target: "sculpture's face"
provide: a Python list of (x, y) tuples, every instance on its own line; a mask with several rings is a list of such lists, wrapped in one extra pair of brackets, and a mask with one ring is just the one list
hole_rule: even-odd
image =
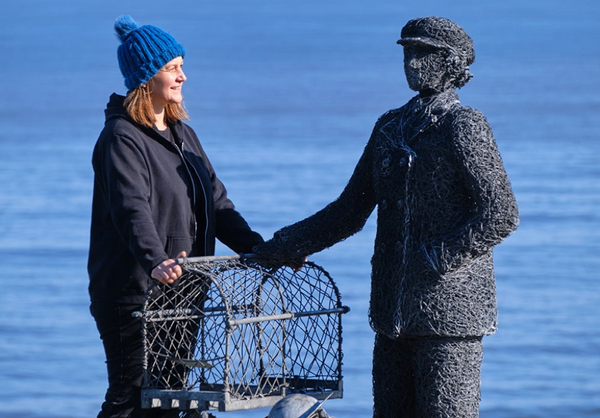
[(404, 69), (408, 84), (410, 89), (424, 94), (440, 92), (445, 90), (452, 85), (447, 70), (447, 53), (445, 50), (421, 44), (408, 44), (404, 46)]

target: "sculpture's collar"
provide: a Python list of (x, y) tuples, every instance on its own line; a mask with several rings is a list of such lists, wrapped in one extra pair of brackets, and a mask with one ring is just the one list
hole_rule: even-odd
[(461, 103), (454, 87), (438, 94), (425, 97), (418, 95), (414, 97), (404, 106), (400, 110), (394, 118), (380, 128), (380, 131), (391, 140), (395, 137), (406, 144), (410, 143), (422, 133), (430, 127), (436, 124), (451, 107)]
[(415, 96), (407, 105), (411, 108), (409, 113), (420, 113), (421, 111), (426, 115), (439, 115), (444, 113), (452, 106), (460, 103), (459, 97), (454, 88), (451, 88), (443, 92), (437, 94), (424, 97), (420, 95)]

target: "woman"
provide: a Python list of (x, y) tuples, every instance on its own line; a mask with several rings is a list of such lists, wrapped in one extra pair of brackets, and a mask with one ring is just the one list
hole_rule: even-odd
[(106, 353), (109, 385), (99, 417), (115, 417), (170, 416), (173, 412), (158, 410), (143, 411), (140, 406), (140, 389), (142, 382), (142, 338), (140, 321), (132, 318), (131, 313), (141, 309), (145, 295), (157, 281), (167, 285), (173, 284), (183, 272), (174, 259), (178, 257), (214, 255), (215, 237), (236, 252), (250, 252), (253, 247), (263, 241), (259, 233), (253, 232), (228, 198), (226, 190), (217, 177), (193, 130), (181, 121), (188, 118), (183, 106), (181, 87), (187, 79), (182, 69), (185, 50), (172, 36), (156, 27), (148, 25), (138, 27), (131, 17), (124, 16), (116, 19), (115, 30), (122, 43), (118, 49), (118, 61), (128, 92), (126, 98), (113, 93), (105, 111), (106, 121), (93, 152), (94, 187), (88, 269), (90, 280), (91, 313), (95, 319)]

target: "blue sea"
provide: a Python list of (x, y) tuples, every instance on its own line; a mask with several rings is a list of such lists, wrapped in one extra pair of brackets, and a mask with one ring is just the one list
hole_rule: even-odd
[[(104, 0), (14, 0), (2, 2), (0, 14), (0, 418), (95, 418), (107, 387), (102, 346), (88, 308), (86, 264), (93, 175), (90, 162), (93, 145), (103, 125), (103, 110), (111, 92), (126, 92), (116, 59), (115, 17), (130, 13), (139, 24), (153, 24), (171, 32), (186, 48), (184, 96), (194, 127), (236, 206), (254, 228), (267, 237), (281, 227), (312, 214), (337, 197), (348, 180), (379, 115), (413, 97), (403, 76), (401, 48), (395, 44), (402, 26), (411, 18), (432, 15), (448, 17), (463, 26), (475, 41), (477, 60), (471, 68), (475, 78), (459, 92), (463, 103), (482, 111), (491, 123), (521, 210), (521, 228), (495, 249), (500, 327), (496, 335), (484, 338), (481, 416), (485, 418), (600, 418), (600, 2), (593, 0), (309, 0), (147, 1)], [(373, 338), (367, 319), (370, 266), (376, 219), (373, 215), (362, 232), (311, 258), (333, 275), (351, 312), (344, 316), (344, 399), (327, 401), (324, 408), (335, 418), (371, 416), (371, 362)], [(215, 414), (221, 418), (264, 418), (268, 408)], [(219, 254), (232, 253), (222, 245)]]

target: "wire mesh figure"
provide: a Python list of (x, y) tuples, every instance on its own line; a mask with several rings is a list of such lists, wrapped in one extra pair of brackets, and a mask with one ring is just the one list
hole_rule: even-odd
[(254, 251), (283, 263), (298, 262), (308, 255), (335, 244), (361, 230), (373, 210), (377, 207), (377, 232), (372, 264), (370, 323), (376, 333), (373, 366), (374, 417), (478, 417), (482, 336), (494, 333), (498, 324), (492, 248), (517, 229), (519, 221), (518, 208), (489, 124), (480, 112), (460, 104), (456, 89), (465, 85), (472, 77), (469, 68), (475, 58), (472, 40), (460, 26), (444, 18), (427, 17), (411, 20), (403, 28), (399, 42), (404, 48), (404, 69), (409, 88), (420, 93), (403, 106), (387, 112), (378, 119), (368, 143), (345, 189), (337, 199), (311, 217), (276, 232), (271, 240), (255, 247)]

